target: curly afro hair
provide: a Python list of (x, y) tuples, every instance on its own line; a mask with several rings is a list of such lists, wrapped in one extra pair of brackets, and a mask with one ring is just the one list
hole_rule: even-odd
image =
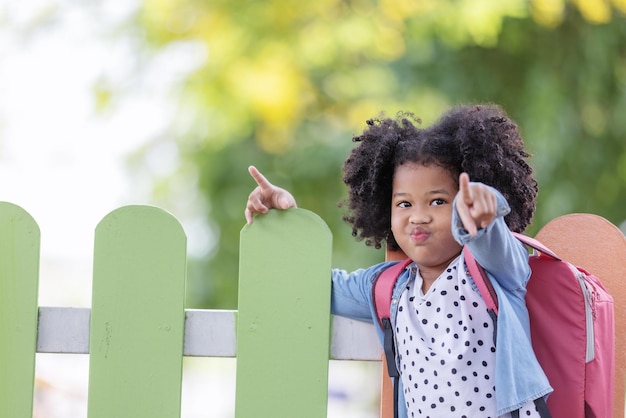
[(391, 251), (399, 249), (391, 231), (391, 202), (393, 177), (396, 167), (407, 163), (436, 164), (449, 171), (456, 183), (461, 172), (468, 173), (471, 180), (490, 185), (502, 193), (512, 210), (504, 219), (511, 231), (522, 232), (528, 226), (534, 213), (538, 187), (531, 168), (525, 160), (530, 156), (524, 149), (524, 143), (517, 126), (498, 105), (490, 104), (476, 104), (455, 107), (443, 114), (439, 120), (428, 128), (418, 128), (419, 120), (409, 113), (400, 113), (395, 119), (382, 117), (368, 120), (367, 127), (361, 135), (354, 137), (352, 141), (360, 143), (351, 152), (344, 164), (344, 183), (348, 186), (347, 213), (343, 219), (353, 227), (352, 234), (367, 245), (381, 248), (383, 241)]

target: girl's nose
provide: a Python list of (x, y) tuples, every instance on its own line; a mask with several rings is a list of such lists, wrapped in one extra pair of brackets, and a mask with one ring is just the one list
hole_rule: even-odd
[(426, 211), (417, 210), (413, 210), (409, 218), (409, 222), (412, 224), (425, 224), (429, 222), (430, 222), (431, 218), (430, 217)]

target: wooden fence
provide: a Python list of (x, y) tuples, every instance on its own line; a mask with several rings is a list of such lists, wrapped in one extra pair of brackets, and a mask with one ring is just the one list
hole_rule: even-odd
[(259, 417), (326, 417), (329, 359), (348, 360), (380, 360), (381, 355), (372, 325), (330, 317), (330, 270), (332, 237), (325, 223), (316, 215), (305, 210), (274, 211), (241, 230), (239, 310), (235, 311), (185, 309), (186, 237), (178, 221), (164, 210), (148, 206), (126, 206), (111, 212), (96, 227), (95, 236), (91, 308), (38, 307), (38, 280), (40, 232), (35, 220), (23, 209), (10, 203), (0, 203), (0, 418), (32, 418), (36, 353), (89, 353), (89, 380), (87, 413), (89, 418), (151, 418), (180, 416), (183, 356), (237, 357), (235, 414), (236, 418)]
[[(332, 237), (325, 223), (316, 215), (306, 210), (272, 211), (241, 230), (238, 311), (200, 310), (185, 309), (186, 238), (180, 223), (163, 209), (147, 206), (125, 206), (110, 213), (96, 226), (91, 309), (38, 306), (38, 287), (40, 231), (34, 219), (20, 207), (0, 201), (0, 418), (32, 418), (36, 353), (89, 353), (88, 418), (168, 418), (180, 416), (183, 356), (237, 357), (235, 418), (325, 417), (327, 413), (329, 359), (380, 361), (381, 353), (372, 325), (330, 316), (330, 279)], [(626, 238), (614, 225), (595, 215), (572, 214), (553, 220), (536, 236), (561, 256), (592, 271), (601, 278), (615, 299), (617, 344), (614, 417), (624, 417), (624, 386), (626, 359)], [(382, 417), (390, 417), (389, 379), (383, 379)], [(388, 258), (397, 258), (399, 254), (388, 253)]]

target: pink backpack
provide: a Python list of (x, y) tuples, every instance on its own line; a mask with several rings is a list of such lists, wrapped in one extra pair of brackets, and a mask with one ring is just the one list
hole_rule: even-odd
[[(536, 251), (529, 259), (532, 274), (527, 286), (526, 302), (529, 310), (533, 347), (536, 355), (554, 390), (546, 401), (552, 418), (603, 418), (612, 416), (613, 410), (615, 341), (613, 300), (598, 278), (583, 269), (564, 261), (537, 240), (520, 234), (515, 234), (518, 239)], [(374, 286), (374, 297), (377, 313), (382, 324), (389, 320), (391, 293), (399, 275), (410, 260), (397, 264), (382, 272)], [(497, 316), (498, 304), (495, 292), (482, 267), (478, 265), (466, 247), (463, 251), (467, 266), (492, 316)], [(392, 353), (385, 347), (389, 369), (395, 369)]]

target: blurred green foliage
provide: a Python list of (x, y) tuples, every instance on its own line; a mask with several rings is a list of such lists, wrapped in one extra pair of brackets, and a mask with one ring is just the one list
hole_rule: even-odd
[(336, 205), (346, 194), (341, 181), (341, 164), (352, 146), (351, 138), (363, 129), (366, 120), (382, 111), (391, 116), (400, 110), (412, 111), (427, 124), (450, 106), (462, 102), (497, 102), (520, 124), (541, 187), (538, 208), (530, 234), (552, 218), (570, 212), (593, 212), (618, 224), (626, 218), (626, 116), (626, 0), (588, 0), (320, 0), (309, 2), (297, 0), (144, 0), (136, 18), (146, 44), (155, 49), (190, 41), (204, 46), (206, 62), (186, 80), (181, 117), (185, 124), (177, 139), (184, 159), (198, 167), (199, 187), (208, 204), (207, 220), (219, 240), (209, 256), (191, 266), (190, 304), (197, 307), (236, 308), (239, 232), (244, 222), (243, 211), (247, 196), (255, 185), (245, 169), (253, 163), (273, 182), (294, 192), (300, 206), (314, 211), (325, 219), (334, 233), (334, 264), (349, 269), (379, 261), (384, 255), (355, 242)]

